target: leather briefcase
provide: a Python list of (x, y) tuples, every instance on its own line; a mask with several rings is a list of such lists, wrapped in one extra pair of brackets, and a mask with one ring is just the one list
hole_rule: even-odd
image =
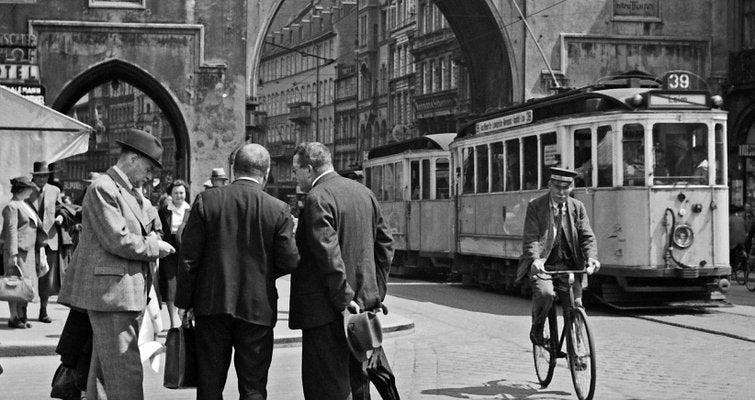
[(177, 328), (172, 328), (168, 331), (166, 339), (166, 354), (163, 386), (171, 389), (192, 388), (196, 387), (197, 378), (195, 336), (194, 327), (188, 324), (185, 324)]

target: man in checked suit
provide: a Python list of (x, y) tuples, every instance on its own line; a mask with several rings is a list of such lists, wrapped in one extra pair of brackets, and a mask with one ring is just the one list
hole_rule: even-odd
[(93, 336), (93, 350), (88, 380), (87, 399), (140, 400), (144, 398), (142, 383), (143, 375), (138, 346), (138, 334), (152, 278), (149, 263), (174, 252), (173, 247), (152, 232), (152, 220), (148, 211), (151, 206), (142, 196), (140, 187), (150, 179), (152, 171), (161, 166), (162, 145), (158, 139), (143, 131), (131, 129), (124, 140), (120, 141), (121, 151), (117, 164), (90, 185), (84, 197), (82, 209), (82, 229), (78, 246), (74, 253), (58, 299), (59, 303), (86, 310), (92, 326)]
[(49, 176), (53, 173), (45, 161), (38, 161), (33, 164), (32, 180), (37, 188), (26, 201), (37, 213), (42, 223), (38, 228), (42, 241), (37, 243), (38, 249), (44, 249), (48, 268), (48, 272), (38, 277), (38, 287), (40, 299), (40, 305), (39, 322), (50, 323), (51, 319), (48, 315), (47, 310), (48, 298), (57, 292), (59, 283), (55, 280), (60, 276), (58, 252), (59, 248), (58, 227), (63, 221), (62, 216), (56, 216), (56, 208), (62, 201), (60, 188), (48, 183)]
[[(597, 259), (597, 247), (584, 204), (580, 201), (568, 196), (573, 188), (573, 180), (577, 173), (563, 168), (551, 168), (549, 192), (530, 201), (527, 208), (523, 233), (523, 252), (516, 279), (521, 280), (526, 276), (530, 277), (533, 290), (532, 326), (530, 334), (531, 341), (536, 344), (543, 344), (543, 327), (555, 295), (553, 280), (542, 272), (546, 270), (570, 270), (587, 268), (587, 273), (592, 274), (601, 267)], [(576, 279), (573, 287), (576, 305), (581, 306), (582, 283)], [(562, 289), (563, 282), (556, 285), (555, 291), (559, 291), (561, 300), (569, 297)], [(554, 276), (554, 281), (567, 280), (566, 276)]]
[(307, 193), (298, 223), (296, 238), (301, 257), (299, 268), (292, 274), (289, 324), (292, 329), (302, 329), (302, 377), (304, 396), (306, 400), (361, 400), (370, 398), (369, 383), (364, 364), (354, 357), (347, 345), (343, 322), (344, 312), (380, 309), (386, 294), (386, 283), (393, 255), (393, 240), (378, 203), (372, 192), (363, 185), (339, 175), (334, 171), (328, 147), (313, 141), (296, 147), (291, 170), (302, 190)]
[(197, 398), (203, 400), (221, 399), (234, 348), (234, 362), (238, 378), (239, 398), (245, 400), (262, 400), (267, 398), (266, 384), (273, 351), (273, 328), (277, 320), (277, 295), (275, 280), (297, 268), (299, 256), (293, 237), (293, 221), (287, 204), (262, 191), (270, 169), (270, 156), (265, 148), (257, 144), (246, 144), (236, 152), (233, 169), (236, 180), (230, 184), (201, 192), (196, 197), (183, 233), (180, 254), (186, 270), (179, 269), (175, 305), (183, 310), (192, 310), (195, 318), (198, 381), (197, 386)]

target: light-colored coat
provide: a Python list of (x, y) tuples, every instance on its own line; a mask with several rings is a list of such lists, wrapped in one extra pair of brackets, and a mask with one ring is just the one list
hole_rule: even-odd
[(146, 305), (148, 289), (149, 262), (157, 259), (159, 255), (158, 238), (145, 236), (151, 229), (152, 220), (147, 210), (149, 206), (146, 199), (143, 209), (128, 186), (112, 167), (88, 187), (82, 206), (82, 230), (78, 246), (74, 253), (57, 302), (82, 309), (98, 311), (143, 311)]
[[(45, 233), (46, 237), (40, 245), (45, 244), (53, 251), (58, 251), (59, 245), (57, 228), (55, 225), (55, 218), (56, 208), (62, 201), (61, 193), (59, 188), (50, 184), (45, 184), (40, 191), (35, 190), (30, 197), (26, 200), (37, 213), (41, 220), (41, 226), (38, 228)], [(40, 209), (43, 211), (41, 214)]]
[[(528, 204), (523, 232), (523, 251), (520, 264), (517, 273), (517, 281), (527, 276), (532, 262), (536, 259), (547, 259), (553, 247), (555, 237), (554, 220), (550, 202), (550, 192), (534, 199)], [(574, 255), (576, 266), (581, 269), (588, 258), (597, 258), (597, 249), (595, 240), (584, 205), (581, 201), (568, 197), (566, 203), (565, 237)]]

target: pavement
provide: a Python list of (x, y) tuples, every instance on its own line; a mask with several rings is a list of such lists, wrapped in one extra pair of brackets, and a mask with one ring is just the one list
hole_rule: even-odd
[[(33, 326), (29, 329), (12, 329), (8, 327), (9, 309), (6, 304), (0, 304), (0, 357), (44, 356), (55, 355), (55, 350), (62, 330), (69, 312), (69, 308), (57, 303), (57, 296), (49, 298), (48, 313), (53, 321), (48, 324), (37, 321), (39, 310), (39, 303), (29, 303), (28, 310), (29, 321)], [(277, 280), (276, 284), (279, 296), (278, 303), (278, 321), (274, 329), (275, 347), (282, 347), (299, 346), (301, 342), (301, 330), (293, 330), (288, 328), (288, 320), (290, 285), (290, 277), (285, 277)], [(389, 311), (388, 315), (381, 315), (380, 320), (383, 327), (384, 336), (390, 336), (390, 333), (411, 330), (415, 327), (413, 321)], [(166, 307), (161, 310), (163, 327), (169, 326), (169, 319)], [(157, 335), (163, 342), (167, 333), (167, 327)]]

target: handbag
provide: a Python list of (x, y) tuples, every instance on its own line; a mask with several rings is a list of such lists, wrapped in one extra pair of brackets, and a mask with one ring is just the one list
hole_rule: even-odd
[(82, 392), (77, 385), (77, 375), (76, 370), (67, 367), (61, 364), (57, 369), (52, 380), (52, 389), (50, 394), (50, 398), (67, 399), (79, 398)]
[(192, 388), (196, 387), (197, 377), (196, 358), (195, 335), (195, 329), (190, 323), (186, 322), (179, 327), (169, 329), (166, 339), (166, 351), (164, 377), (163, 386), (171, 389)]
[(19, 272), (20, 276), (5, 276), (0, 278), (0, 301), (8, 301), (31, 302), (35, 296), (32, 280), (24, 276), (23, 272), (20, 267), (16, 266), (16, 268)]

